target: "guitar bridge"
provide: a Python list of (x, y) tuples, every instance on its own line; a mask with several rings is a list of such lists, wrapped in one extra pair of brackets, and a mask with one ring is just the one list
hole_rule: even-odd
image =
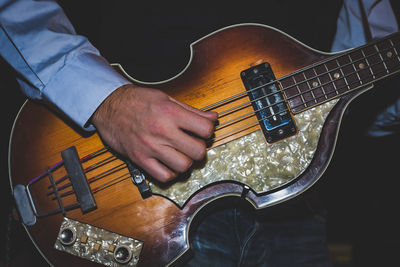
[[(33, 226), (36, 222), (36, 218), (42, 218), (61, 213), (66, 217), (66, 212), (75, 209), (80, 208), (83, 214), (87, 213), (97, 208), (97, 206), (83, 170), (75, 147), (71, 147), (61, 152), (63, 160), (50, 168), (47, 168), (45, 172), (28, 183), (26, 186), (19, 184), (14, 187), (13, 194), (18, 211), (23, 223), (27, 226)], [(54, 199), (57, 201), (59, 208), (44, 212), (39, 212), (36, 207), (35, 202), (31, 194), (30, 187), (46, 177), (49, 179), (50, 184), (49, 189), (52, 189), (51, 194), (54, 194)], [(65, 206), (56, 184), (57, 182), (53, 177), (53, 172), (62, 166), (64, 166), (67, 172), (67, 177), (69, 178), (78, 202)]]
[(65, 168), (68, 174), (79, 204), (83, 214), (91, 211), (97, 208), (95, 201), (87, 181), (86, 177), (84, 173), (77, 153), (76, 148), (72, 146), (72, 147), (62, 151), (61, 154), (64, 162)]
[(252, 67), (241, 72), (241, 77), (246, 89), (248, 95), (250, 99), (255, 113), (267, 142), (272, 143), (296, 134), (297, 130), (293, 119), (283, 96), (279, 88), (279, 85), (273, 73), (269, 63), (262, 63), (262, 64)]

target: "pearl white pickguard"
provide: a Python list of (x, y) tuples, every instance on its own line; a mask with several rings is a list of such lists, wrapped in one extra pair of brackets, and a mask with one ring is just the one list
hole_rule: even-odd
[(324, 123), (327, 116), (337, 101), (336, 99), (293, 116), (298, 129), (298, 134), (268, 146), (261, 131), (257, 131), (222, 145), (208, 150), (207, 157), (207, 161), (201, 169), (195, 169), (189, 178), (174, 183), (167, 187), (161, 187), (154, 183), (149, 183), (153, 192), (166, 197), (172, 200), (181, 207), (195, 192), (209, 184), (220, 181), (232, 180), (245, 184), (258, 193), (265, 193), (285, 184), (298, 177), (308, 166), (313, 158)]

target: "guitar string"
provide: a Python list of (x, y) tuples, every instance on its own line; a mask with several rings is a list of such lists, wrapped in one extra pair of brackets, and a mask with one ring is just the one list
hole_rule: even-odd
[[(39, 180), (48, 175), (48, 172), (53, 172), (60, 168), (62, 165), (63, 167), (64, 162), (62, 159), (61, 161), (57, 163), (48, 169), (49, 170), (42, 173), (28, 182), (28, 185), (30, 185), (34, 183)], [(106, 145), (105, 147), (103, 147), (97, 151), (91, 153), (81, 158), (80, 161), (81, 162), (87, 161), (88, 159), (98, 153), (104, 153), (103, 151), (107, 149), (108, 149)], [(66, 179), (63, 177), (59, 179)], [(51, 186), (47, 187), (50, 188)]]
[[(354, 74), (357, 74), (362, 71), (368, 70), (365, 68), (358, 71), (351, 72), (346, 75), (330, 81), (329, 82), (321, 83), (316, 87), (311, 88), (310, 85), (308, 90), (301, 91), (301, 94), (293, 95), (295, 96), (285, 99), (288, 100), (301, 96), (320, 88), (322, 89), (328, 85), (332, 85), (333, 83), (346, 78)], [(318, 102), (318, 99), (325, 97), (325, 100), (330, 100), (333, 98), (328, 98), (328, 95), (332, 93), (337, 92), (341, 89), (348, 87), (355, 83), (361, 83), (360, 86), (365, 86), (359, 81), (349, 84), (348, 83), (343, 87), (337, 88), (334, 90), (317, 97), (312, 97), (314, 98), (304, 102), (304, 101), (296, 106), (292, 106), (292, 111), (298, 107), (306, 106), (307, 108), (312, 107), (306, 103), (310, 102), (314, 102), (317, 104), (321, 104), (322, 102)], [(275, 103), (242, 115), (231, 120), (223, 123), (216, 126), (216, 131), (222, 128), (226, 127), (227, 124), (231, 124), (236, 121), (242, 119), (249, 116), (266, 109), (282, 104), (287, 102), (283, 100)], [(237, 111), (250, 106), (250, 104), (256, 101), (261, 100), (265, 97), (263, 96), (246, 103), (239, 105), (236, 111)], [(366, 65), (366, 67), (372, 68), (373, 66), (382, 63), (375, 63), (377, 64)], [(269, 95), (278, 94), (280, 92), (275, 92)], [(373, 74), (375, 76), (381, 72)], [(338, 93), (334, 97), (340, 96)], [(319, 78), (317, 76), (312, 79)], [(276, 113), (270, 116), (276, 115)], [(349, 90), (353, 90), (353, 88)]]
[[(94, 193), (100, 192), (100, 191), (105, 189), (118, 183), (130, 178), (130, 174), (131, 173), (127, 172), (91, 190)], [(90, 184), (96, 181), (100, 180), (121, 170), (126, 169), (126, 167), (124, 163), (123, 163), (105, 171), (93, 177), (88, 179), (88, 183)], [(74, 190), (70, 190), (61, 194), (60, 195), (61, 198), (70, 195), (74, 193)], [(63, 186), (58, 188), (57, 190), (62, 190), (73, 185), (71, 183), (67, 183), (67, 184)], [(250, 128), (258, 125), (258, 121), (259, 122), (265, 119), (261, 119), (254, 123), (246, 126), (248, 128)], [(93, 166), (102, 166), (106, 164), (103, 164), (95, 163)], [(118, 158), (115, 156), (111, 156), (115, 159), (112, 160), (116, 160)], [(341, 94), (342, 95), (348, 93), (348, 91)], [(56, 197), (53, 197), (52, 200), (56, 200)], [(94, 169), (90, 169), (86, 172), (88, 172)], [(354, 90), (359, 87), (356, 87), (352, 89)], [(230, 135), (236, 134), (234, 133), (230, 133)], [(352, 82), (358, 84), (357, 80), (356, 82)], [(341, 88), (344, 88), (348, 86), (345, 86)], [(103, 160), (99, 162), (103, 162), (105, 160)], [(314, 100), (310, 100), (308, 101), (312, 101)], [(347, 84), (350, 85), (352, 84)]]
[[(131, 178), (131, 174), (128, 172), (123, 174), (111, 180), (100, 185), (93, 189), (91, 189), (92, 193), (96, 193), (109, 187), (123, 181), (128, 179)], [(74, 192), (73, 187), (72, 190), (65, 192), (59, 195), (61, 199), (62, 198), (73, 194)], [(88, 184), (91, 184), (96, 181), (88, 179)], [(56, 200), (56, 197), (53, 197), (52, 200)], [(110, 173), (106, 176), (113, 174), (114, 173)], [(103, 178), (99, 178), (99, 179), (103, 179), (106, 177), (101, 177)], [(122, 168), (120, 169), (125, 169), (123, 168)]]
[[(112, 161), (112, 156), (111, 156), (97, 163), (87, 167), (84, 170), (83, 168), (84, 173), (89, 172), (98, 168), (102, 166), (103, 165), (108, 163), (108, 161)], [(58, 184), (70, 177), (68, 175), (64, 175), (64, 176), (55, 181), (55, 184)], [(49, 189), (52, 188), (52, 185), (49, 185), (48, 187)], [(102, 152), (102, 154), (106, 152), (107, 152), (104, 147), (104, 152)], [(83, 163), (82, 160), (81, 163)]]
[[(101, 154), (106, 152), (107, 148), (106, 146), (100, 149), (85, 156), (80, 159), (80, 163), (82, 163), (88, 160), (94, 156), (98, 154)], [(63, 160), (61, 161), (49, 168), (48, 172), (54, 172), (64, 164), (64, 162)], [(38, 176), (30, 181), (28, 184), (32, 184), (36, 181), (48, 175), (48, 173), (46, 172), (44, 172)], [(68, 175), (66, 178), (65, 176), (55, 181), (56, 184), (68, 178)], [(48, 188), (51, 188), (52, 186), (53, 185), (49, 185)]]
[[(216, 138), (212, 138), (209, 142), (218, 142), (229, 137), (234, 135), (251, 128), (258, 126), (260, 122), (272, 117), (275, 115), (283, 113), (288, 111), (282, 111), (272, 115), (271, 115), (248, 124), (235, 129), (221, 135)], [(338, 94), (334, 97), (339, 97), (366, 85), (367, 84), (364, 84), (347, 91), (340, 94)], [(347, 85), (339, 88), (337, 89), (342, 89), (348, 87)], [(308, 102), (314, 102), (313, 98), (312, 100), (305, 101)], [(357, 83), (358, 85), (358, 82), (354, 82), (349, 84), (350, 85)], [(323, 102), (318, 103), (322, 105)], [(303, 104), (299, 105), (297, 106), (303, 106), (301, 105)]]
[[(105, 171), (93, 177), (88, 179), (89, 184), (104, 178), (107, 176), (126, 168), (125, 164), (123, 163)], [(223, 136), (219, 136), (219, 139), (214, 139), (214, 142), (217, 142), (242, 131), (253, 127), (257, 126), (259, 122), (269, 118), (274, 115), (271, 115), (266, 118), (260, 119), (253, 123), (246, 125), (234, 130), (224, 134)], [(99, 186), (91, 190), (94, 193), (96, 193), (103, 189), (100, 188), (106, 188), (124, 180), (130, 178), (130, 172), (123, 174), (118, 177)], [(117, 159), (114, 155), (105, 160), (101, 160), (86, 168), (84, 172), (87, 173)], [(339, 90), (348, 87), (353, 84), (359, 84), (359, 81), (355, 81), (340, 88), (336, 88), (335, 90), (338, 96), (345, 94), (351, 91), (346, 91), (342, 94), (338, 94)], [(69, 182), (57, 188), (57, 191), (60, 191), (73, 185)], [(60, 198), (65, 197), (74, 193), (75, 191), (71, 190), (60, 194)], [(311, 99), (306, 102), (313, 102), (317, 99)], [(51, 199), (56, 201), (56, 196)], [(48, 193), (50, 196), (54, 191)], [(111, 161), (109, 161), (110, 158), (115, 158)], [(381, 73), (381, 72), (375, 74), (375, 76)], [(360, 87), (356, 87), (351, 90), (353, 90)], [(119, 180), (121, 177), (125, 177), (123, 179)], [(254, 114), (254, 112), (250, 114)]]
[(92, 190), (93, 194), (98, 193), (98, 192), (103, 190), (116, 184), (123, 181), (131, 178), (131, 175), (128, 171), (128, 173), (121, 175), (118, 177), (110, 181), (105, 183), (102, 185), (97, 187)]
[[(362, 61), (365, 60), (368, 62), (366, 59), (371, 56), (379, 54), (387, 50), (395, 49), (396, 51), (396, 46), (391, 46), (391, 48), (383, 50), (383, 51), (372, 54), (362, 58), (344, 65), (345, 66), (340, 66), (335, 69), (340, 69), (346, 66), (354, 65), (354, 62)], [(328, 72), (323, 73), (311, 78), (301, 81), (300, 83), (294, 84), (290, 87), (298, 86), (298, 84), (307, 82), (311, 80), (315, 79), (319, 76), (325, 75), (335, 70), (334, 68), (333, 70), (329, 70)], [(102, 165), (107, 164), (102, 161), (92, 165), (87, 168), (86, 167), (86, 172), (88, 172), (96, 168), (95, 166), (101, 167)], [(337, 79), (336, 80), (344, 79), (344, 78), (349, 76), (355, 73), (357, 73), (363, 70), (367, 70), (364, 68), (357, 71), (353, 72)], [(309, 90), (301, 92), (302, 93), (295, 96), (303, 95), (309, 91), (315, 90), (318, 87), (313, 87), (315, 88), (310, 88)], [(91, 154), (81, 159), (81, 163), (87, 159), (91, 158), (92, 154), (98, 153), (99, 152), (95, 152)], [(326, 84), (330, 84), (334, 82), (335, 80), (328, 82), (319, 86), (319, 87), (323, 88)], [(309, 69), (315, 68), (316, 65), (313, 66), (299, 71), (300, 72), (305, 71)], [(269, 84), (272, 84), (277, 81), (273, 81), (265, 85), (262, 85), (257, 88), (259, 88), (266, 86)], [(101, 179), (100, 175), (97, 175), (93, 181), (93, 182), (97, 180)], [(101, 186), (97, 187), (97, 188), (101, 188), (112, 182), (113, 181), (110, 181), (105, 184)], [(366, 66), (370, 68), (374, 65), (381, 64), (383, 63), (379, 62), (378, 63)], [(98, 151), (108, 151), (108, 148), (104, 147)], [(308, 102), (316, 102), (317, 99), (314, 97), (315, 98), (307, 101)], [(67, 178), (65, 177), (60, 178), (62, 179), (57, 180), (57, 184), (63, 180)], [(101, 176), (108, 176), (107, 171), (101, 174)], [(227, 135), (227, 134), (231, 135), (235, 134), (232, 130), (231, 132), (224, 134)], [(280, 103), (274, 103), (274, 105), (271, 105), (267, 107), (262, 108), (264, 109), (278, 104)], [(345, 86), (338, 89), (349, 87), (349, 83)], [(266, 119), (268, 118), (264, 118), (264, 119), (258, 121), (253, 124), (259, 124), (257, 123), (261, 121)], [(343, 55), (338, 55), (337, 59), (338, 58), (339, 58), (346, 55), (347, 54)], [(252, 113), (252, 114), (256, 114), (255, 113), (260, 111), (261, 110), (257, 110)], [(389, 58), (389, 60), (395, 60), (395, 56), (394, 58)], [(376, 74), (370, 73), (375, 76), (380, 73), (374, 73)], [(304, 103), (297, 106), (302, 106), (306, 104), (307, 103)], [(337, 94), (339, 92), (338, 91), (337, 87), (335, 90)], [(349, 91), (342, 93), (341, 95), (342, 95), (349, 92)], [(289, 75), (288, 77), (293, 76), (295, 75), (293, 74)], [(225, 136), (224, 138), (220, 138), (218, 141), (223, 139), (226, 138)], [(240, 129), (244, 127), (242, 127), (238, 129), (235, 131), (239, 131)], [(326, 64), (324, 63), (319, 63), (319, 65)], [(233, 124), (234, 121), (231, 121), (230, 124)], [(327, 60), (332, 61), (332, 58)], [(354, 82), (359, 84), (359, 81)], [(286, 78), (286, 77), (285, 76), (280, 79)], [(287, 88), (284, 88), (284, 90), (287, 90), (288, 86)], [(249, 127), (254, 127), (251, 125), (249, 125)], [(256, 88), (252, 90), (256, 90), (258, 89)], [(325, 93), (324, 92), (325, 97), (327, 97)], [(124, 164), (122, 164), (118, 166), (122, 166)], [(352, 90), (359, 88), (357, 87)], [(331, 91), (327, 94), (332, 93)], [(234, 96), (229, 99), (236, 97)], [(269, 94), (271, 95), (275, 94), (274, 92), (273, 94)], [(128, 174), (130, 173), (126, 174), (124, 175), (130, 175)], [(351, 51), (349, 52), (353, 52), (355, 51)], [(387, 74), (388, 70), (386, 70)], [(359, 86), (363, 86), (362, 84)], [(382, 61), (385, 62), (385, 60)], [(310, 87), (309, 84), (308, 87)], [(224, 123), (227, 124), (227, 122)], [(257, 100), (252, 100), (255, 101)], [(295, 108), (294, 106), (293, 109)], [(239, 119), (234, 119), (237, 120)]]
[[(257, 121), (247, 125), (241, 127), (224, 134), (217, 139), (217, 138), (212, 139), (212, 141), (217, 142), (235, 134), (250, 128), (257, 126), (259, 122), (267, 119), (275, 115), (277, 115), (273, 114), (265, 118), (257, 120)], [(89, 184), (104, 178), (121, 170), (126, 168), (125, 164), (123, 163), (94, 176), (88, 179)], [(126, 179), (130, 178), (130, 173), (128, 172), (121, 175), (91, 190), (94, 194), (117, 183), (121, 182)], [(112, 156), (95, 163), (84, 169), (84, 173), (87, 173), (91, 171), (107, 164), (117, 159), (117, 156)], [(359, 80), (354, 82), (349, 84), (348, 83), (342, 87), (334, 89), (338, 97), (339, 96), (345, 94), (351, 91), (351, 90), (345, 92), (341, 94), (338, 94), (340, 89), (346, 88), (353, 84), (359, 84)], [(57, 191), (60, 191), (64, 189), (72, 186), (71, 181), (57, 188)], [(73, 188), (72, 190), (59, 194), (61, 198), (65, 197), (74, 193)], [(305, 104), (308, 102), (313, 102), (317, 99), (310, 99), (303, 104)], [(252, 115), (261, 110), (260, 109), (248, 114)], [(364, 85), (360, 85), (352, 89), (354, 90)], [(64, 180), (67, 175), (57, 181)], [(47, 194), (50, 195), (54, 193), (54, 191), (52, 191)], [(349, 74), (347, 77), (357, 72), (357, 71)], [(57, 198), (53, 196), (52, 200), (56, 200)], [(286, 112), (288, 111), (283, 111), (278, 113)], [(90, 157), (87, 156), (83, 158), (89, 158)], [(345, 76), (339, 79), (344, 79)], [(379, 72), (374, 75), (380, 74)], [(113, 158), (111, 161), (108, 159)], [(300, 106), (304, 106), (301, 103)], [(82, 159), (79, 161), (83, 161)], [(91, 160), (93, 157), (90, 158)], [(109, 151), (109, 149), (106, 150)]]
[[(117, 159), (116, 155), (111, 155), (113, 156), (108, 157), (85, 168), (83, 170), (84, 173), (87, 173), (96, 169), (100, 168), (100, 167)], [(110, 151), (109, 146), (105, 146), (100, 149), (85, 156), (79, 159), (80, 163), (83, 163), (99, 156), (105, 153)], [(68, 173), (55, 181), (55, 184), (58, 184), (70, 177), (69, 176)], [(55, 166), (57, 167), (57, 169), (64, 164), (64, 161), (60, 161), (59, 163), (49, 169), (52, 173), (56, 170)], [(49, 173), (45, 172), (39, 176), (35, 179), (43, 177), (47, 175)], [(48, 189), (52, 189), (52, 185), (48, 185)], [(52, 191), (47, 193), (47, 195), (54, 193), (54, 191)], [(58, 190), (63, 190), (59, 186)]]
[[(318, 105), (323, 103), (329, 100), (340, 96), (371, 83), (371, 81), (363, 84), (358, 81), (349, 84), (346, 80), (346, 84), (342, 87), (338, 88), (336, 87), (334, 91), (331, 91), (326, 94), (320, 96), (303, 102), (296, 106), (293, 106), (292, 109), (293, 110), (298, 107), (303, 107), (310, 108), (318, 104)], [(284, 103), (284, 101), (280, 101), (282, 102), (277, 102), (273, 105), (267, 106), (244, 115), (238, 118), (233, 119), (231, 122), (227, 122), (223, 123), (225, 128), (228, 124), (232, 124), (240, 119), (240, 121), (250, 118), (252, 114), (255, 114), (260, 111), (273, 106), (280, 103)], [(331, 84), (335, 81), (341, 80), (346, 78), (354, 74), (358, 74), (359, 72), (364, 70), (367, 71), (367, 69), (363, 68), (358, 71), (349, 73), (348, 74), (330, 82), (322, 84), (321, 88), (327, 85)], [(246, 129), (245, 127), (251, 127), (254, 125), (246, 125), (237, 129), (238, 133)], [(262, 120), (267, 119), (275, 115), (287, 112), (288, 111), (284, 110), (283, 111), (276, 113), (262, 119)], [(372, 75), (376, 76), (382, 73), (390, 74), (387, 69), (382, 72), (376, 72)], [(310, 88), (310, 90), (303, 91), (302, 94), (295, 95), (298, 96), (316, 89), (317, 88)], [(339, 93), (340, 90), (347, 87), (350, 89), (340, 94)], [(327, 96), (332, 93), (336, 93), (335, 96), (328, 99)], [(227, 134), (224, 134), (224, 136), (229, 135), (230, 136), (234, 134), (234, 130), (233, 130)], [(317, 100), (325, 96), (327, 98), (323, 101), (319, 102)], [(360, 86), (354, 88), (350, 88), (350, 85), (354, 85), (352, 84), (356, 84)], [(376, 64), (366, 66), (370, 68), (373, 66), (382, 63), (380, 62)], [(317, 103), (313, 105), (308, 105), (309, 102)], [(395, 60), (393, 57), (389, 60)], [(378, 77), (381, 78), (385, 76), (385, 75)], [(221, 137), (218, 141), (223, 139)], [(387, 59), (386, 62), (390, 62)], [(212, 139), (208, 142), (213, 141)], [(261, 120), (258, 120), (259, 123)], [(220, 128), (222, 128), (220, 124)]]
[[(96, 175), (92, 177), (87, 179), (88, 183), (90, 184), (94, 182), (98, 181), (112, 174), (117, 173), (117, 172), (125, 169), (126, 167), (125, 163), (123, 163), (106, 170), (103, 172)], [(72, 190), (59, 194), (60, 197), (64, 197), (69, 195), (73, 193), (74, 191), (75, 190)], [(61, 190), (72, 186), (71, 182), (69, 182), (65, 184)], [(54, 197), (53, 196), (52, 200), (56, 200), (58, 198)]]
[[(260, 119), (250, 124), (241, 127), (224, 134), (224, 135), (218, 137), (219, 139), (216, 138), (212, 141), (217, 142), (235, 134), (250, 128), (257, 126), (259, 122), (269, 118), (273, 116), (272, 114), (266, 118)], [(126, 168), (125, 163), (121, 163), (123, 164), (118, 165), (99, 174), (93, 177), (88, 179), (88, 183), (94, 182), (104, 178), (107, 176)], [(360, 87), (365, 86), (365, 83), (348, 91), (343, 92), (342, 94), (338, 94), (340, 89), (347, 88), (354, 84), (359, 85), (359, 81), (355, 81), (352, 83), (348, 83), (342, 87), (335, 89), (337, 96), (340, 96), (346, 94), (352, 90), (355, 90)], [(131, 176), (129, 172), (114, 179), (103, 184), (92, 190), (94, 192), (98, 192), (100, 188), (105, 188), (109, 183), (109, 186), (120, 181), (117, 181), (119, 178), (127, 175)], [(98, 166), (98, 168), (106, 164), (100, 164), (104, 162), (104, 159), (84, 169), (86, 173), (94, 169), (90, 167), (93, 166)], [(75, 191), (71, 190), (61, 194), (60, 193), (60, 197), (64, 197), (72, 194)], [(62, 190), (72, 185), (70, 182), (56, 189), (58, 190)], [(375, 73), (375, 76), (381, 73), (387, 73), (387, 71), (383, 71)], [(111, 162), (117, 159), (115, 155), (108, 158), (114, 158)], [(311, 99), (306, 102), (313, 102), (317, 99)], [(51, 199), (56, 200), (56, 196)], [(54, 193), (54, 191), (49, 193), (50, 194)]]
[[(86, 174), (103, 166), (116, 160), (118, 158), (115, 156), (111, 156), (104, 160), (102, 160), (84, 169), (83, 172)], [(57, 188), (57, 191), (60, 191), (71, 185), (71, 183), (67, 183)], [(65, 180), (65, 179), (69, 178), (69, 175), (67, 174), (60, 179), (59, 179), (61, 183), (61, 179)], [(54, 193), (55, 191), (53, 190), (49, 192), (48, 191), (47, 195), (50, 195)], [(52, 189), (52, 186), (49, 186), (49, 189)]]
[[(362, 84), (358, 81), (354, 81), (356, 82), (347, 83), (343, 86), (338, 88), (336, 87), (334, 91), (329, 92), (328, 94), (336, 93), (337, 94), (333, 97), (317, 103), (318, 105), (323, 103), (334, 98), (339, 97), (352, 91), (365, 86), (372, 82), (372, 81)], [(272, 107), (276, 104), (285, 103), (283, 100), (272, 105), (267, 106), (253, 111), (243, 115), (230, 121), (229, 124), (231, 125), (241, 121), (253, 117), (257, 113), (265, 109)], [(240, 132), (244, 130), (243, 127), (252, 127), (253, 124), (249, 124), (238, 128), (233, 130), (218, 137), (221, 139), (213, 138), (208, 141), (212, 141), (216, 142), (226, 138), (228, 133), (230, 136)], [(298, 107), (302, 107), (306, 106), (308, 108), (312, 108), (317, 104), (311, 105), (306, 104), (310, 102), (314, 103), (318, 99), (324, 96), (319, 96), (321, 97), (311, 99), (303, 102), (299, 104), (292, 107), (292, 110)], [(287, 109), (273, 114), (272, 114), (259, 120), (253, 123), (257, 124), (261, 121), (266, 120), (270, 118), (279, 114), (286, 113)], [(360, 85), (353, 88), (349, 89), (342, 93), (338, 93), (342, 89), (348, 88), (355, 84)], [(357, 71), (341, 77), (334, 81), (343, 79), (359, 72)], [(386, 70), (379, 72), (375, 72), (374, 76), (384, 73), (388, 74)], [(223, 128), (227, 127), (228, 122), (225, 122), (221, 125), (225, 126)], [(327, 82), (322, 87), (327, 85), (334, 82)], [(222, 127), (218, 128), (220, 129), (216, 129), (216, 131), (222, 129)], [(309, 91), (304, 91), (305, 94)], [(222, 136), (225, 138), (220, 138)], [(371, 67), (372, 65), (368, 65)]]
[[(287, 112), (285, 109), (284, 111), (274, 114), (262, 119), (257, 120), (257, 121), (247, 125), (241, 127), (226, 133), (223, 135), (213, 139), (209, 140), (210, 141), (218, 142), (228, 137), (245, 130), (253, 127), (257, 126), (259, 122), (267, 119), (275, 115), (282, 113)], [(339, 95), (339, 90), (347, 87), (347, 88), (354, 84), (360, 85), (358, 80), (352, 83), (347, 83), (342, 87), (335, 89), (336, 97), (340, 96), (358, 88), (361, 86), (365, 86), (365, 84), (362, 84), (358, 87), (353, 88)], [(244, 115), (229, 122), (229, 124), (233, 124), (236, 121), (240, 119), (246, 119), (256, 113), (261, 111), (263, 109), (268, 108), (277, 104), (278, 103), (274, 103), (274, 104), (255, 111)], [(84, 169), (88, 172), (94, 169), (95, 165), (99, 167), (106, 164), (106, 159)], [(337, 79), (336, 80), (340, 80), (367, 69), (363, 68), (353, 72), (349, 73), (346, 75)], [(294, 110), (296, 107), (305, 105), (309, 102), (316, 102), (317, 98), (314, 98), (302, 103), (297, 106), (293, 107)], [(381, 64), (381, 62), (378, 63), (367, 65), (368, 68), (372, 68), (373, 65)], [(67, 184), (57, 189), (62, 190), (71, 184)], [(388, 73), (387, 72), (388, 70), (384, 71), (373, 74), (371, 74), (375, 76), (384, 72)], [(325, 86), (325, 85), (333, 83), (335, 80), (332, 81), (321, 85), (321, 87)], [(224, 122), (224, 127), (227, 127), (228, 122)], [(350, 63), (345, 65), (351, 65), (355, 63)], [(394, 60), (394, 58), (390, 58), (389, 60)], [(303, 94), (308, 91), (302, 91)], [(55, 192), (51, 192), (47, 194), (51, 194)], [(333, 91), (328, 93), (334, 93)], [(283, 104), (283, 101), (279, 102)], [(357, 60), (362, 61), (363, 59)]]
[[(247, 91), (238, 94), (227, 98), (218, 102), (205, 107), (199, 109), (206, 111), (212, 110), (226, 103), (236, 99), (240, 97), (241, 98), (246, 96), (250, 92), (252, 92), (261, 88), (267, 86), (274, 84), (286, 78), (294, 77), (296, 74), (303, 73), (308, 70), (314, 69), (316, 67), (321, 66), (325, 64), (333, 61), (345, 56), (349, 56), (350, 54), (355, 52), (362, 51), (362, 49), (366, 47), (370, 47), (374, 44), (388, 40), (390, 41), (390, 47), (386, 49), (380, 50), (376, 51), (375, 49), (376, 53), (371, 54), (367, 56), (363, 56), (364, 59), (375, 55), (379, 55), (389, 50), (394, 49), (397, 53), (396, 45), (394, 45), (390, 38), (383, 40), (379, 40), (373, 43), (360, 47), (356, 49), (350, 50), (342, 54), (339, 54), (321, 61), (315, 64), (299, 70), (282, 77), (280, 79), (274, 80)], [(343, 67), (351, 65), (355, 63), (350, 62), (350, 63), (338, 67), (328, 71), (315, 76), (316, 77), (328, 74), (335, 70), (341, 70)], [(294, 84), (290, 86), (284, 89), (289, 89), (314, 79), (315, 78), (309, 78)], [(274, 93), (269, 95), (276, 94)], [(363, 60), (362, 59), (356, 61)]]
[[(341, 70), (345, 67), (353, 65), (358, 62), (367, 61), (367, 57), (375, 56), (388, 50), (386, 50), (372, 54), (367, 56), (327, 71), (310, 78), (304, 80), (287, 87), (282, 88), (283, 93), (284, 92), (292, 88), (297, 87), (302, 84), (307, 83), (308, 90), (301, 91), (297, 94), (287, 98), (284, 100), (264, 107), (263, 109), (271, 108), (279, 104), (282, 104), (289, 100), (299, 97), (303, 96), (307, 93), (311, 93), (317, 89), (321, 89), (325, 86), (358, 73), (369, 68), (371, 69), (373, 66), (387, 62), (391, 60), (395, 60), (395, 57), (370, 65), (366, 65), (366, 68), (360, 69), (356, 71), (347, 74), (336, 79), (330, 79), (330, 81), (326, 82), (315, 87), (311, 87), (309, 84), (310, 81), (318, 79), (326, 75), (330, 75), (333, 71)], [(281, 80), (292, 77), (296, 74), (300, 73), (304, 73), (305, 71), (313, 69), (318, 66), (322, 66), (328, 62), (334, 61), (332, 59), (328, 59), (328, 61), (321, 63), (315, 65), (283, 77), (277, 80), (275, 80), (259, 86), (249, 91), (253, 91), (258, 90), (266, 86), (275, 84), (276, 83), (280, 83)], [(276, 91), (278, 92), (273, 92), (266, 95), (221, 112), (219, 113), (227, 115), (244, 108), (249, 107), (252, 103), (280, 93), (280, 91)], [(244, 92), (240, 94), (232, 97), (231, 96), (230, 101), (232, 101), (231, 98), (242, 96), (246, 96), (248, 92)], [(351, 55), (349, 54), (341, 55), (334, 59), (336, 60), (341, 57)], [(201, 109), (204, 110), (212, 110), (216, 107), (209, 109), (210, 106)], [(303, 103), (291, 109), (307, 104), (303, 102)], [(217, 130), (222, 125), (218, 125), (215, 130)], [(322, 94), (327, 98), (327, 93)], [(218, 106), (224, 105), (223, 103), (219, 103)], [(230, 123), (231, 121), (228, 121), (223, 124)], [(254, 112), (261, 111), (256, 109)], [(317, 100), (314, 96), (314, 101)], [(395, 46), (391, 47), (395, 49)], [(219, 102), (225, 102), (223, 100)]]

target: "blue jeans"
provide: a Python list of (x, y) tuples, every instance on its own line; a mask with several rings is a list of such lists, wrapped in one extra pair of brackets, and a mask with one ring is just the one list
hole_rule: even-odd
[(298, 267), (305, 266), (332, 267), (326, 241), (326, 235), (325, 214), (324, 210), (314, 211), (304, 200), (282, 207), (274, 207), (263, 210), (259, 215), (249, 209), (233, 207), (220, 209), (208, 215), (198, 226), (191, 243), (191, 247), (194, 253), (193, 257), (183, 266), (216, 266), (220, 267), (231, 266), (239, 266)]

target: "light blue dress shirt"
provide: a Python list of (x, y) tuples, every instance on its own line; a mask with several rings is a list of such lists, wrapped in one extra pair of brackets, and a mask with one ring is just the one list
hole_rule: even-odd
[[(85, 37), (77, 35), (73, 27), (61, 8), (55, 1), (13, 0), (0, 0), (0, 54), (19, 74), (18, 81), (26, 95), (31, 98), (40, 99), (51, 102), (83, 128), (90, 130), (94, 129), (88, 122), (93, 113), (106, 97), (117, 88), (129, 82), (119, 75), (90, 43)], [(361, 14), (358, 0), (345, 0), (339, 16), (336, 34), (331, 51), (337, 51), (359, 46), (366, 42), (365, 35), (363, 31)], [(389, 0), (363, 0), (372, 35), (379, 38), (398, 30), (398, 26), (390, 4)]]
[(55, 105), (75, 122), (83, 128), (90, 130), (95, 128), (91, 125), (86, 124), (97, 108), (109, 94), (119, 87), (129, 82), (119, 75), (91, 44), (85, 37), (77, 35), (73, 27), (59, 5), (54, 1), (12, 0), (0, 0), (0, 55), (19, 73), (18, 81), (24, 93), (30, 98), (48, 101)]

